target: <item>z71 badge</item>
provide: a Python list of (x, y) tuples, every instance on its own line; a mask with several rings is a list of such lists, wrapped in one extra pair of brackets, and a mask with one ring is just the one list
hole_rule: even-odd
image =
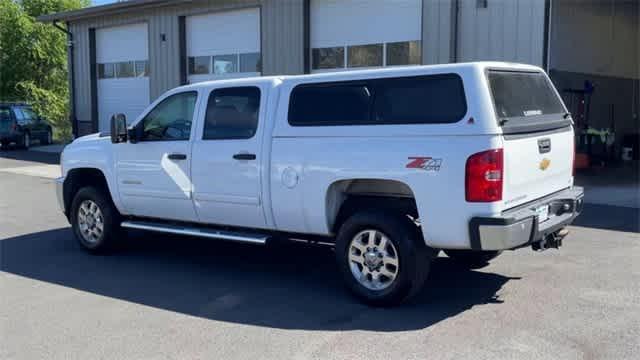
[(439, 171), (442, 163), (442, 159), (440, 159), (429, 157), (408, 157), (409, 160), (412, 160), (405, 167), (408, 168), (421, 169), (427, 171)]

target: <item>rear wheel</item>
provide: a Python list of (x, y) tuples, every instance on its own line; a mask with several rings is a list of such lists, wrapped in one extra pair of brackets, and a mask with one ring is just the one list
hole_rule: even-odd
[(478, 269), (489, 265), (489, 262), (494, 259), (502, 253), (502, 251), (484, 251), (462, 250), (444, 250), (445, 254), (460, 266), (470, 269)]
[(340, 229), (336, 243), (336, 254), (338, 265), (346, 285), (353, 294), (365, 303), (376, 306), (386, 306), (398, 304), (408, 299), (420, 290), (427, 276), (434, 250), (427, 248), (416, 226), (403, 215), (373, 210), (356, 213), (347, 219)]
[(75, 237), (83, 248), (91, 252), (102, 252), (112, 249), (117, 241), (121, 234), (120, 227), (120, 215), (108, 196), (103, 193), (100, 189), (93, 187), (84, 187), (77, 192), (73, 200), (71, 208), (71, 222)]

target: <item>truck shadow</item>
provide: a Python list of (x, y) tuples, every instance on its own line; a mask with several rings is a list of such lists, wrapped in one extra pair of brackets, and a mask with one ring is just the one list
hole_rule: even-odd
[(342, 288), (331, 248), (318, 245), (280, 243), (263, 247), (147, 233), (132, 233), (126, 247), (110, 255), (92, 256), (82, 250), (73, 239), (68, 227), (1, 240), (1, 271), (127, 301), (213, 320), (284, 329), (401, 331), (425, 328), (478, 305), (502, 302), (496, 294), (508, 280), (518, 279), (490, 273), (457, 269), (447, 258), (439, 258), (435, 263), (424, 291), (413, 301), (400, 307), (385, 309), (370, 308), (357, 302)]
[(640, 208), (621, 207), (617, 206), (594, 204), (584, 204), (583, 212), (576, 218), (573, 224), (575, 226), (594, 228), (608, 230), (640, 233)]

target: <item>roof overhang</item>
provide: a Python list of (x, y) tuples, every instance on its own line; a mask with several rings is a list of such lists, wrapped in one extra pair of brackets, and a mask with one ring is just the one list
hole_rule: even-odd
[(137, 10), (162, 6), (171, 5), (188, 2), (193, 2), (186, 0), (129, 0), (103, 5), (90, 7), (74, 10), (55, 13), (40, 16), (36, 19), (41, 22), (49, 23), (61, 21), (73, 21), (91, 17), (112, 15), (132, 10)]

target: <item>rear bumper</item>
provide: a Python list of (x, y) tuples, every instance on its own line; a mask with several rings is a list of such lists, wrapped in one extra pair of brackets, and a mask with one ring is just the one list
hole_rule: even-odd
[[(503, 212), (499, 217), (475, 217), (470, 220), (469, 226), (471, 250), (500, 250), (513, 249), (534, 243), (572, 223), (582, 210), (584, 192), (582, 187), (574, 186), (522, 206)], [(535, 209), (545, 205), (549, 205), (549, 219), (538, 224), (538, 216)]]

